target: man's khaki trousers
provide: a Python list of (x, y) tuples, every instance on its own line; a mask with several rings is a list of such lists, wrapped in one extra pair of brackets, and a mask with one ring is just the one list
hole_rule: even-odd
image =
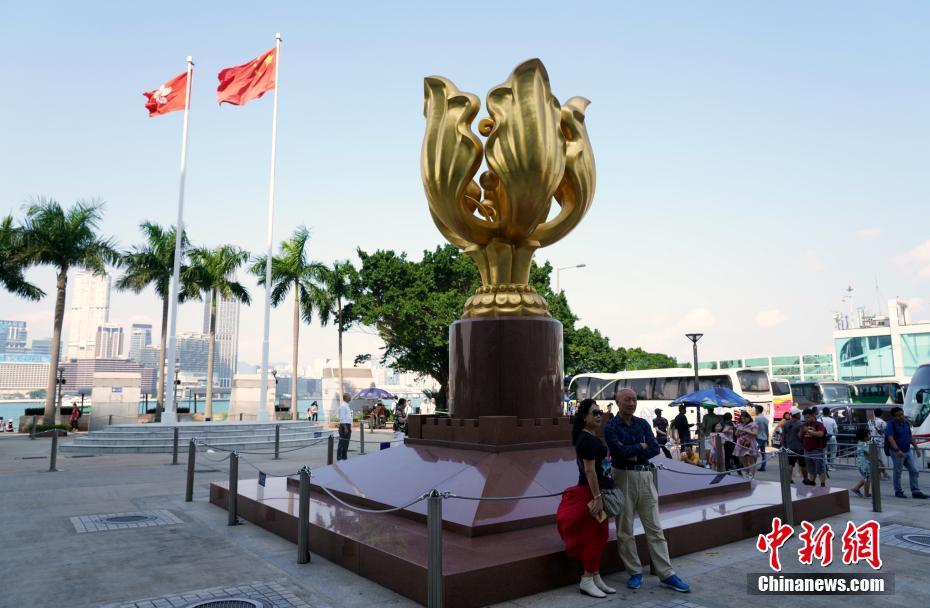
[(658, 497), (651, 471), (624, 470), (613, 468), (614, 483), (624, 496), (623, 510), (616, 520), (618, 550), (620, 559), (629, 574), (642, 573), (642, 564), (637, 552), (633, 529), (634, 517), (639, 516), (645, 532), (652, 563), (661, 581), (674, 574), (669, 556), (667, 544), (659, 518)]

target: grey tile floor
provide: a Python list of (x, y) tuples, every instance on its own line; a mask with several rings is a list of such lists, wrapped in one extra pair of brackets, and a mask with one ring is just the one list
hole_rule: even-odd
[(69, 517), (77, 533), (82, 533), (129, 529), (182, 524), (182, 520), (177, 517), (167, 510), (156, 510), (152, 511), (139, 511), (77, 516)]
[(148, 598), (121, 603), (108, 604), (100, 608), (184, 608), (197, 605), (203, 602), (218, 601), (224, 598), (242, 598), (259, 602), (263, 607), (272, 608), (309, 608), (309, 605), (290, 592), (286, 585), (286, 581), (273, 581), (271, 582), (259, 582), (231, 587), (216, 587), (187, 592), (179, 594), (154, 598)]

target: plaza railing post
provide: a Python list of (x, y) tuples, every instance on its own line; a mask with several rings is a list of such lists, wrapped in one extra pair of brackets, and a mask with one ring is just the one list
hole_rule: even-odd
[(310, 555), (308, 543), (309, 525), (309, 521), (310, 479), (310, 469), (305, 465), (299, 470), (299, 499), (298, 522), (298, 564), (305, 564), (310, 562)]
[(327, 441), (327, 465), (333, 465), (334, 447), (334, 438), (332, 434), (330, 434)]
[(49, 472), (56, 472), (57, 470), (56, 465), (57, 461), (58, 441), (58, 436), (59, 428), (52, 428), (52, 437), (50, 459), (50, 463)]
[(790, 525), (795, 525), (792, 498), (791, 477), (791, 471), (788, 462), (788, 455), (786, 450), (782, 449), (778, 452), (780, 485), (784, 520)]
[(173, 428), (173, 446), (172, 465), (177, 465), (178, 463), (179, 434), (179, 428), (176, 424)]
[(361, 418), (359, 421), (360, 437), (360, 454), (365, 455), (365, 447), (364, 422)]
[(112, 425), (113, 417), (113, 416), (111, 413), (108, 417), (108, 426)]
[(243, 413), (240, 413), (239, 416), (239, 420), (240, 422), (243, 421)]
[(280, 459), (279, 455), (280, 435), (280, 424), (276, 424), (275, 427), (274, 455), (274, 460)]
[(196, 454), (196, 446), (194, 438), (190, 438), (187, 467), (187, 476), (186, 485), (185, 502), (192, 502), (194, 481), (195, 464)]
[(429, 494), (427, 500), (427, 586), (427, 608), (441, 608), (443, 604), (442, 551), (442, 495), (434, 488)]
[(34, 415), (32, 417), (32, 425), (30, 433), (30, 439), (34, 440), (36, 435), (37, 417), (38, 416)]
[(725, 453), (723, 436), (717, 433), (714, 437), (715, 467), (717, 472), (725, 472), (727, 463)]
[(230, 453), (229, 466), (229, 478), (227, 503), (228, 515), (228, 525), (233, 526), (238, 524), (237, 509), (238, 487), (238, 465), (239, 457), (238, 452), (234, 451)]
[(871, 484), (872, 506), (873, 512), (882, 512), (881, 491), (881, 483), (880, 458), (879, 446), (874, 443), (870, 443), (869, 447), (870, 473)]

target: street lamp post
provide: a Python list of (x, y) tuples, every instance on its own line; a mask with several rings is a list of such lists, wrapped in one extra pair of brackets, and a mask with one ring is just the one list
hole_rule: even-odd
[(181, 417), (177, 413), (178, 393), (178, 389), (181, 383), (179, 376), (180, 369), (180, 365), (175, 365), (174, 384), (174, 398), (173, 402), (176, 416), (174, 420), (179, 421)]
[(58, 367), (58, 375), (56, 380), (57, 388), (57, 397), (58, 405), (55, 412), (53, 423), (57, 425), (60, 423), (61, 418), (62, 396), (63, 385), (67, 382), (64, 377), (64, 367)]
[[(694, 392), (700, 391), (699, 372), (699, 367), (697, 343), (704, 334), (698, 333), (690, 333), (685, 335), (693, 343), (693, 360), (694, 382)], [(704, 440), (701, 425), (701, 407), (697, 406), (697, 434), (698, 438), (699, 458), (703, 463), (705, 460), (705, 451)]]
[(278, 386), (277, 370), (273, 368), (271, 371), (271, 374), (274, 379), (275, 389), (274, 398), (272, 401), (272, 412), (273, 420), (276, 421), (277, 419), (277, 403), (278, 399), (277, 384)]
[(555, 293), (558, 294), (560, 290), (559, 286), (560, 284), (560, 271), (565, 270), (579, 268), (585, 268), (587, 264), (583, 263), (581, 264), (575, 265), (558, 268), (556, 270), (556, 286)]

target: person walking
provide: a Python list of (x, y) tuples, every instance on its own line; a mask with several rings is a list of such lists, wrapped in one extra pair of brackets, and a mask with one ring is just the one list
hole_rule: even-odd
[(903, 467), (908, 469), (911, 497), (918, 499), (928, 499), (927, 495), (920, 491), (918, 484), (918, 473), (915, 463), (914, 453), (918, 448), (918, 443), (912, 434), (909, 422), (905, 418), (903, 408), (895, 406), (891, 410), (891, 420), (886, 426), (885, 436), (891, 455), (893, 466), (893, 484), (896, 498), (906, 498), (901, 485)]
[(659, 454), (659, 447), (647, 421), (634, 415), (637, 404), (636, 394), (630, 388), (620, 388), (614, 396), (619, 408), (619, 414), (606, 425), (604, 433), (612, 461), (614, 482), (624, 497), (623, 508), (616, 521), (618, 553), (629, 576), (627, 587), (631, 589), (641, 588), (643, 577), (642, 564), (638, 555), (633, 527), (634, 518), (638, 516), (644, 529), (651, 560), (662, 584), (680, 592), (689, 592), (691, 588), (675, 574), (670, 561), (667, 544), (659, 517), (658, 494), (653, 479), (653, 466), (649, 460)]
[(825, 488), (826, 476), (826, 430), (823, 424), (816, 419), (816, 410), (811, 407), (803, 411), (805, 421), (798, 434), (802, 442), (806, 462), (807, 476), (803, 483), (807, 485), (816, 485), (817, 476), (820, 478), (820, 486)]
[(764, 414), (764, 407), (756, 404), (755, 408), (756, 412), (756, 416), (754, 421), (757, 426), (758, 430), (756, 439), (760, 457), (760, 463), (759, 472), (765, 472), (767, 459), (766, 454), (769, 437), (769, 420)]
[(310, 420), (314, 421), (318, 421), (318, 417), (319, 407), (317, 401), (313, 401), (310, 406), (309, 410), (310, 416)]
[(70, 430), (77, 432), (79, 429), (79, 419), (81, 416), (81, 412), (79, 407), (76, 402), (72, 402), (72, 409), (70, 417)]
[(794, 483), (793, 475), (794, 465), (798, 466), (802, 482), (806, 484), (807, 478), (807, 468), (804, 456), (804, 447), (801, 439), (799, 433), (803, 425), (801, 421), (801, 412), (798, 408), (794, 407), (790, 411), (791, 419), (784, 425), (783, 446), (789, 451), (788, 455), (789, 483)]
[(338, 409), (338, 433), (339, 439), (337, 451), (337, 460), (347, 460), (347, 454), (352, 432), (353, 415), (349, 403), (351, 399), (349, 393), (344, 393), (342, 397), (342, 402)]
[[(871, 412), (867, 412), (867, 427), (869, 431), (871, 441), (876, 444), (885, 455), (889, 455), (885, 448), (886, 444), (885, 434), (886, 430), (886, 424), (882, 417), (883, 411), (880, 407)], [(882, 481), (889, 479), (885, 463), (881, 462), (880, 456), (880, 468)]]
[(740, 421), (736, 431), (736, 443), (734, 449), (734, 457), (737, 458), (741, 468), (747, 469), (749, 478), (753, 480), (755, 473), (755, 467), (759, 454), (758, 434), (759, 430), (758, 423), (753, 420), (747, 410), (740, 411)]
[(871, 444), (868, 430), (864, 428), (859, 428), (856, 432), (857, 445), (856, 452), (856, 462), (858, 471), (861, 479), (849, 491), (861, 498), (870, 497), (870, 477), (871, 469), (869, 459), (869, 447)]
[(582, 593), (598, 598), (604, 598), (608, 594), (613, 594), (617, 591), (605, 583), (599, 573), (601, 559), (609, 537), (609, 523), (604, 510), (602, 491), (613, 488), (615, 482), (606, 474), (603, 463), (609, 452), (606, 446), (596, 435), (601, 426), (602, 414), (594, 399), (585, 399), (580, 404), (572, 426), (572, 441), (575, 447), (579, 476), (577, 485), (567, 488), (563, 494), (556, 515), (557, 528), (566, 548), (566, 555), (581, 560), (584, 570), (579, 587)]
[(826, 465), (828, 471), (835, 470), (834, 466), (837, 456), (838, 449), (837, 436), (838, 428), (836, 420), (832, 417), (830, 407), (823, 407), (820, 421), (825, 428), (826, 434)]
[(692, 444), (691, 427), (693, 424), (688, 422), (686, 412), (688, 408), (684, 405), (679, 405), (679, 414), (672, 420), (673, 437), (677, 440), (680, 447), (689, 462), (692, 460), (693, 448)]
[(654, 409), (655, 417), (652, 422), (652, 426), (655, 430), (656, 439), (659, 446), (662, 451), (667, 458), (672, 458), (671, 454), (667, 446), (668, 440), (669, 421), (663, 417), (661, 408)]

